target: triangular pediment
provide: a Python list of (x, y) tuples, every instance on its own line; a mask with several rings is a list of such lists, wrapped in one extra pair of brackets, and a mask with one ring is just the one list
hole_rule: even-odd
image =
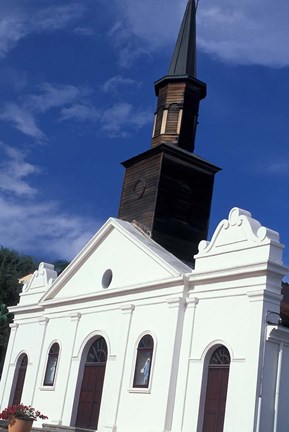
[(57, 279), (42, 298), (41, 303), (53, 299), (58, 300), (89, 296), (102, 292), (102, 293), (123, 288), (143, 285), (179, 276), (192, 270), (156, 243), (132, 224), (121, 220), (110, 218), (79, 254)]

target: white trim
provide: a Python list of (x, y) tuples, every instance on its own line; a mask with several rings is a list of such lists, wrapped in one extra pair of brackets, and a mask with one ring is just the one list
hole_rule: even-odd
[(181, 109), (180, 108), (178, 118), (177, 129), (177, 133), (179, 136), (180, 132), (181, 124), (183, 113), (183, 109)]
[(160, 134), (165, 134), (166, 130), (167, 121), (168, 113), (168, 109), (164, 109), (163, 112), (161, 127)]

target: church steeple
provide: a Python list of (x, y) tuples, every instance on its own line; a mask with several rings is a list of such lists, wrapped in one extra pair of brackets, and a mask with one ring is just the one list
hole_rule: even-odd
[(152, 145), (151, 149), (124, 162), (126, 170), (119, 211), (119, 218), (130, 222), (135, 221), (149, 233), (154, 240), (181, 260), (193, 267), (194, 263), (194, 256), (197, 252), (199, 242), (207, 237), (214, 177), (219, 168), (202, 159), (193, 153), (198, 114), (199, 102), (206, 96), (206, 84), (195, 78), (196, 30), (195, 20), (196, 16), (195, 0), (188, 0), (187, 6), (172, 59), (168, 74), (155, 83), (155, 90), (158, 100), (153, 132)]
[(206, 84), (196, 79), (196, 11), (195, 0), (189, 0), (186, 9), (173, 55), (168, 74), (155, 83), (155, 90), (158, 100), (153, 131), (152, 144), (152, 148), (163, 142), (168, 142), (178, 146), (189, 151), (194, 151), (194, 146), (200, 100), (206, 96)]
[(168, 75), (188, 75), (192, 77), (196, 77), (196, 8), (194, 0), (189, 0), (186, 9), (181, 26), (172, 59), (169, 70)]

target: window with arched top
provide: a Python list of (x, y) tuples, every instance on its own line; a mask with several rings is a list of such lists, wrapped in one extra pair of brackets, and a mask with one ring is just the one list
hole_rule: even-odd
[(21, 401), (24, 384), (25, 380), (26, 372), (28, 364), (28, 358), (26, 354), (22, 354), (19, 358), (17, 362), (15, 378), (15, 384), (14, 393), (12, 399), (12, 405), (16, 405), (20, 403)]
[(210, 360), (209, 367), (214, 367), (214, 366), (218, 367), (223, 366), (228, 367), (226, 366), (230, 365), (231, 360), (230, 358), (230, 354), (228, 350), (225, 346), (221, 346), (215, 350), (212, 355)]
[(86, 360), (86, 363), (106, 363), (107, 359), (107, 345), (105, 339), (102, 337), (100, 337), (92, 344), (88, 352)]
[(148, 335), (143, 336), (140, 341), (138, 345), (137, 352), (134, 375), (133, 386), (135, 388), (148, 388), (150, 379), (151, 367), (153, 352), (154, 344), (152, 336), (147, 334)]
[(51, 347), (49, 352), (48, 357), (45, 375), (43, 386), (52, 386), (54, 385), (57, 366), (58, 362), (59, 352), (59, 345), (58, 343), (54, 343)]

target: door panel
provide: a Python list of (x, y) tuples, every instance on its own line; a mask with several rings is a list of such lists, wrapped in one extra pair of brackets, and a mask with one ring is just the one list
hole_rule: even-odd
[(95, 364), (86, 364), (85, 366), (79, 401), (77, 417), (76, 422), (76, 426), (86, 428), (97, 429), (103, 386), (105, 370), (105, 365)]
[(225, 415), (226, 402), (228, 381), (229, 371), (229, 367), (215, 367), (210, 369), (209, 367), (208, 378), (205, 407), (204, 419), (203, 428), (203, 432), (223, 432), (224, 419)]

